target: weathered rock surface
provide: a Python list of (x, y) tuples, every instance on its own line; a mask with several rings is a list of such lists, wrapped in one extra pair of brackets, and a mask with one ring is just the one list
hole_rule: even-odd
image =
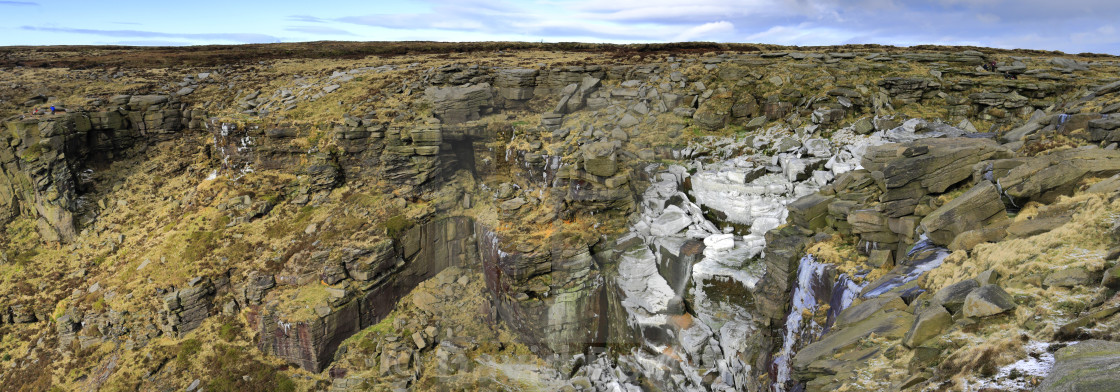
[(981, 286), (976, 280), (968, 279), (948, 286), (938, 291), (933, 297), (933, 301), (953, 313), (959, 312), (963, 306), (968, 295), (973, 291)]
[[(430, 87), (425, 90), (425, 97), (432, 103), (432, 112), (446, 124), (452, 125), (479, 119), (481, 115), (487, 114), (493, 106), (493, 94), (490, 85), (485, 83), (467, 87)], [(519, 93), (511, 93), (516, 97)]]
[(997, 285), (985, 285), (969, 293), (964, 302), (962, 309), (964, 317), (983, 317), (998, 314), (1016, 308), (1013, 297)]
[[(1073, 191), (1073, 186), (1080, 180), (1089, 176), (1108, 177), (1120, 172), (1120, 151), (1099, 149), (1089, 149), (1082, 148), (1056, 152), (1027, 159), (1017, 158), (1010, 162), (1014, 166), (1003, 175), (997, 175), (995, 178), (1005, 194), (1017, 205), (1022, 205), (1027, 201), (1034, 200), (1042, 202), (1052, 202), (1060, 195), (1070, 195)], [(992, 165), (1001, 165), (1003, 161), (995, 160)]]
[(939, 305), (934, 304), (921, 311), (917, 316), (914, 324), (903, 339), (903, 344), (909, 347), (915, 347), (940, 334), (952, 324), (952, 316), (946, 309)]
[(905, 335), (914, 321), (915, 316), (903, 311), (883, 311), (841, 330), (835, 331), (829, 334), (822, 339), (805, 347), (794, 356), (793, 362), (794, 370), (803, 371), (809, 367), (812, 362), (826, 358), (840, 350), (849, 347), (872, 334), (896, 339), (901, 338)]
[(1007, 220), (1005, 207), (995, 186), (989, 182), (981, 182), (964, 193), (931, 213), (921, 220), (921, 226), (931, 240), (940, 245), (948, 245), (960, 234), (967, 231), (978, 229), (1001, 220)]
[(1055, 354), (1055, 362), (1053, 370), (1036, 390), (1042, 392), (1106, 391), (1120, 391), (1120, 343), (1097, 340), (1088, 340), (1058, 350)]

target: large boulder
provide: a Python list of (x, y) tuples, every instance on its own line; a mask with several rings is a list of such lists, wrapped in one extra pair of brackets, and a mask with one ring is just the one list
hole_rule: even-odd
[[(1080, 148), (1050, 153), (1028, 159), (1019, 158), (1009, 162), (1017, 164), (1000, 177), (997, 173), (995, 178), (1001, 186), (1007, 197), (1020, 206), (1032, 200), (1048, 203), (1053, 202), (1058, 196), (1071, 194), (1078, 183), (1083, 179), (1089, 177), (1105, 177), (1120, 173), (1120, 151), (1095, 148)], [(1001, 161), (994, 161), (993, 166), (1000, 165)]]
[(498, 95), (508, 100), (527, 100), (533, 98), (536, 84), (536, 79), (539, 72), (534, 69), (503, 69), (498, 71), (495, 81), (495, 86), (498, 90)]
[(903, 344), (909, 347), (915, 347), (936, 336), (939, 335), (953, 323), (952, 316), (945, 308), (939, 305), (934, 304), (929, 306), (920, 312), (913, 325), (906, 335), (903, 340)]
[(1078, 392), (1082, 391), (1107, 392), (1120, 391), (1120, 342), (1114, 342), (1098, 340), (1088, 340), (1058, 350), (1055, 354), (1055, 363), (1052, 371), (1042, 383), (1037, 387), (1036, 392)]
[(169, 96), (163, 95), (142, 95), (140, 96), (131, 96), (128, 102), (128, 109), (135, 111), (143, 111), (155, 106), (169, 102)]
[(969, 293), (965, 300), (963, 307), (963, 313), (965, 317), (985, 317), (1001, 313), (1016, 308), (1013, 297), (997, 285), (985, 285)]
[(931, 241), (939, 245), (948, 246), (960, 234), (967, 231), (978, 229), (1001, 220), (1007, 219), (1005, 207), (995, 186), (988, 181), (982, 181), (966, 192), (952, 200), (923, 218), (920, 224)]
[(425, 97), (432, 105), (432, 113), (445, 124), (455, 124), (479, 119), (481, 115), (486, 114), (493, 107), (493, 94), (490, 85), (486, 83), (462, 87), (430, 87), (425, 90)]
[(819, 359), (825, 359), (843, 349), (851, 346), (865, 339), (872, 334), (883, 337), (898, 339), (904, 336), (914, 321), (914, 316), (904, 311), (887, 311), (877, 313), (861, 321), (851, 325), (841, 330), (830, 333), (822, 339), (803, 348), (793, 358), (793, 368), (802, 372), (808, 368), (810, 364)]
[(907, 306), (903, 299), (898, 295), (894, 293), (889, 293), (878, 297), (867, 299), (856, 305), (847, 308), (840, 312), (836, 319), (834, 326), (839, 329), (868, 318), (882, 310), (888, 310), (902, 311), (906, 310)]
[(945, 287), (938, 291), (933, 298), (934, 302), (946, 308), (953, 313), (960, 311), (964, 304), (966, 298), (973, 290), (978, 289), (980, 285), (976, 280), (968, 279)]
[(881, 189), (886, 190), (903, 187), (915, 181), (927, 193), (940, 193), (952, 186), (972, 176), (973, 165), (984, 160), (1007, 158), (1012, 157), (1012, 152), (988, 139), (962, 138), (933, 138), (898, 144), (887, 144), (869, 147), (862, 160), (863, 167), (871, 171)]
[(591, 174), (602, 177), (610, 177), (619, 171), (619, 165), (615, 153), (615, 144), (608, 142), (597, 142), (586, 145), (582, 149), (584, 160), (584, 169)]

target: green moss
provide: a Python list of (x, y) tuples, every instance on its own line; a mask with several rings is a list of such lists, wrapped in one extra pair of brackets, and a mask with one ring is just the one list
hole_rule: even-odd
[(33, 258), (39, 254), (38, 249), (31, 249), (16, 253), (12, 258), (13, 263), (19, 266), (24, 267), (28, 265)]
[(310, 221), (316, 207), (310, 206), (303, 206), (292, 220), (281, 220), (266, 228), (265, 233), (266, 236), (274, 239), (283, 237), (295, 230), (299, 230), (306, 226)]
[(212, 391), (245, 392), (267, 391), (292, 392), (296, 390), (296, 385), (289, 377), (270, 366), (255, 360), (247, 355), (245, 349), (237, 346), (219, 345), (215, 348), (215, 354), (208, 358), (207, 368), (210, 372), (212, 378), (207, 384), (205, 390)]
[(280, 194), (272, 193), (274, 194), (269, 194), (263, 197), (263, 199), (266, 203), (273, 206), (277, 205), (280, 201), (281, 200), (281, 196)]
[(26, 162), (31, 162), (37, 159), (41, 156), (50, 149), (45, 144), (35, 143), (30, 146), (23, 151), (21, 158)]
[(190, 363), (194, 356), (200, 352), (202, 347), (202, 342), (197, 339), (192, 338), (181, 342), (176, 356), (176, 360), (181, 366), (185, 367)]
[(220, 326), (218, 334), (220, 338), (228, 342), (235, 340), (241, 333), (241, 327), (234, 321), (231, 320), (224, 323)]
[(186, 240), (186, 244), (183, 248), (180, 254), (180, 261), (188, 263), (197, 262), (206, 256), (216, 247), (217, 239), (216, 233), (212, 231), (195, 231), (190, 234)]
[(379, 224), (380, 226), (386, 230), (386, 234), (392, 238), (400, 238), (406, 231), (414, 226), (415, 222), (410, 221), (402, 215), (396, 215)]

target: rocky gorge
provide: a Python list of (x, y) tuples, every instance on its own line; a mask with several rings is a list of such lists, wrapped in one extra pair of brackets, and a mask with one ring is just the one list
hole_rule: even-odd
[[(172, 65), (149, 60), (147, 51), (88, 53), (70, 47), (39, 53), (16, 48), (0, 50), (0, 221), (0, 384), (19, 390), (530, 390), (619, 391), (1107, 390), (1118, 384), (1120, 308), (1120, 60), (1110, 56), (977, 48), (853, 46), (797, 48), (760, 45), (567, 46), (541, 45), (338, 56), (294, 49), (284, 56), (235, 59), (183, 51)], [(91, 58), (117, 66), (89, 67)]]

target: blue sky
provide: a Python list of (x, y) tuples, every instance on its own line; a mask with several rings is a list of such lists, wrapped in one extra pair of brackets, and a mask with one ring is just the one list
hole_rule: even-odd
[(101, 1), (0, 0), (0, 45), (122, 44), (127, 45), (178, 45), (289, 42), (327, 40), (370, 41), (423, 40), (448, 41), (568, 41), (624, 43), (641, 42), (704, 41), (815, 45), (870, 43), (897, 45), (940, 44), (1059, 50), (1070, 53), (1089, 52), (1120, 54), (1120, 0), (608, 0), (503, 0), (357, 1), (301, 1), (281, 0), (265, 2), (228, 0), (164, 1)]

